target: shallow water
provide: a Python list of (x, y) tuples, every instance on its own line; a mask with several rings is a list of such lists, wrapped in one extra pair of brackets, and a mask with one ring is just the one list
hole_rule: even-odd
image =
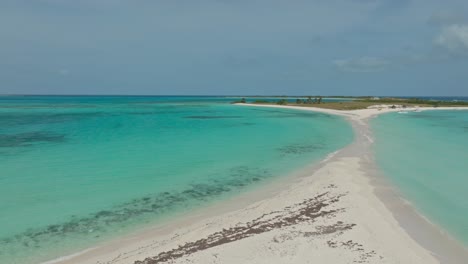
[(318, 160), (352, 141), (352, 128), (341, 118), (318, 113), (289, 110), (234, 106), (226, 103), (232, 99), (209, 97), (52, 97), (18, 97), (0, 98), (0, 263), (34, 263), (77, 251), (113, 237), (125, 234), (145, 225), (157, 223), (176, 215), (244, 191)]
[(432, 221), (449, 231), (452, 235), (468, 245), (468, 194), (467, 190), (468, 182), (468, 111), (442, 111), (431, 111), (383, 114), (370, 121), (376, 137), (375, 145), (377, 161), (383, 171), (399, 188), (404, 196)]

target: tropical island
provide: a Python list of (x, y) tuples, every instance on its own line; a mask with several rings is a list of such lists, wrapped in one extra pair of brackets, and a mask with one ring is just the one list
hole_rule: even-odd
[[(246, 97), (232, 103), (246, 103), (258, 105), (284, 105), (300, 107), (312, 107), (339, 110), (354, 110), (372, 108), (388, 108), (431, 107), (463, 107), (468, 106), (468, 101), (455, 101), (433, 100), (417, 98), (382, 97), (366, 96), (359, 97), (347, 96), (308, 96), (288, 97), (282, 96), (272, 97), (274, 96), (266, 98), (258, 97)], [(332, 100), (324, 100), (326, 99), (334, 99)]]

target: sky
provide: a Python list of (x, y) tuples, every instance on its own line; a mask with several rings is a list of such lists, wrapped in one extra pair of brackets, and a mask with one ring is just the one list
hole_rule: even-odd
[(468, 96), (468, 0), (462, 0), (266, 0), (5, 0), (0, 0), (0, 94), (107, 94), (178, 95), (343, 95)]

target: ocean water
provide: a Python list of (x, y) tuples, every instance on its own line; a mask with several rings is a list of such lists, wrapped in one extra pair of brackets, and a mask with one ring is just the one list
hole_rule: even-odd
[(381, 115), (370, 122), (376, 138), (375, 146), (377, 162), (387, 177), (401, 190), (402, 194), (433, 222), (441, 226), (459, 240), (468, 245), (468, 115), (468, 111), (436, 111), (411, 112), (404, 114), (394, 113)]
[(166, 221), (194, 209), (235, 195), (287, 174), (323, 157), (351, 142), (353, 137), (352, 129), (344, 119), (319, 113), (290, 110), (235, 106), (228, 103), (231, 99), (214, 97), (88, 97), (33, 96), (29, 97), (0, 97), (0, 263), (36, 263), (78, 251), (145, 226)]

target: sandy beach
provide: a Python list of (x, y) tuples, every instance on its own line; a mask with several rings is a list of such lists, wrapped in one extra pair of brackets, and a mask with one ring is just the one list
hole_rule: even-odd
[[(373, 139), (368, 122), (373, 116), (403, 109), (369, 109), (345, 111), (287, 106), (262, 105), (256, 107), (268, 107), (291, 108), (307, 111), (315, 111), (344, 116), (351, 122), (355, 132), (355, 139), (353, 143), (329, 156), (318, 164), (312, 164), (294, 174), (277, 180), (246, 194), (199, 210), (169, 223), (142, 231), (133, 235), (104, 244), (77, 254), (46, 263), (92, 264), (155, 263), (466, 263), (468, 259), (468, 250), (418, 213), (385, 179), (376, 168), (371, 148)], [(465, 109), (467, 108), (439, 108), (438, 109)], [(415, 111), (410, 108), (404, 111)], [(418, 108), (424, 110), (434, 108)]]

